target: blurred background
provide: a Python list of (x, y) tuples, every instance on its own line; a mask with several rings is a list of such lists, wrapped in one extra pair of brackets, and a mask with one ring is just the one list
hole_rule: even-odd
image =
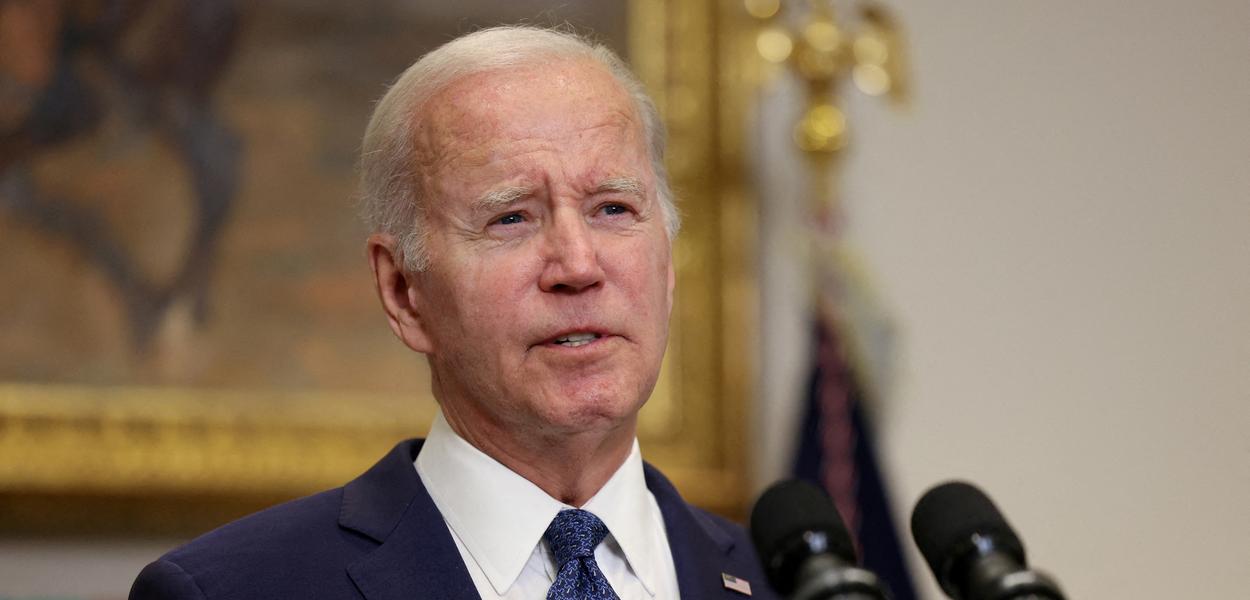
[[(1124, 0), (1077, 4), (885, 2), (688, 2), (716, 17), (720, 43), (741, 37), (746, 52), (726, 52), (721, 74), (736, 96), (720, 98), (741, 129), (739, 172), (753, 204), (742, 234), (752, 241), (748, 370), (755, 385), (744, 400), (744, 497), (796, 471), (828, 485), (876, 568), (896, 570), (917, 598), (941, 598), (908, 538), (905, 521), (917, 497), (938, 481), (961, 477), (986, 489), (1022, 535), (1034, 564), (1054, 574), (1073, 598), (1240, 598), (1250, 578), (1250, 319), (1250, 6), (1240, 0)], [(351, 3), (287, 0), (243, 6), (225, 2), (48, 2), (0, 0), (0, 378), (10, 390), (48, 384), (86, 389), (179, 384), (226, 390), (261, 385), (293, 390), (350, 390), (402, 397), (427, 387), (415, 360), (397, 350), (376, 315), (351, 203), (356, 148), (373, 100), (414, 57), (457, 34), (501, 22), (571, 22), (630, 56), (630, 28), (646, 27), (630, 4), (606, 1), (422, 3), (394, 0)], [(0, 598), (123, 599), (137, 570), (190, 534), (55, 528), (44, 533), (15, 526), (0, 532)], [(17, 438), (0, 413), (0, 447)], [(841, 439), (827, 433), (839, 422), (853, 433)]]

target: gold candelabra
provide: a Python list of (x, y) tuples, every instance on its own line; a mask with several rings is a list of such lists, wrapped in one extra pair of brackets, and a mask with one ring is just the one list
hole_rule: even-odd
[(893, 332), (888, 315), (856, 253), (844, 244), (839, 233), (842, 217), (838, 200), (838, 172), (848, 141), (848, 124), (842, 105), (844, 83), (849, 82), (868, 96), (882, 97), (897, 107), (910, 101), (903, 38), (898, 22), (886, 8), (870, 0), (837, 2), (851, 18), (841, 19), (834, 0), (783, 1), (779, 0), (744, 0), (746, 10), (760, 22), (755, 45), (760, 56), (770, 65), (790, 71), (803, 83), (803, 110), (793, 127), (793, 141), (807, 158), (808, 195), (812, 215), (788, 241), (806, 246), (801, 252), (810, 256), (816, 308), (838, 334), (839, 343), (860, 382), (867, 403), (877, 405), (890, 379), (887, 349)]
[(855, 5), (853, 20), (839, 20), (832, 0), (808, 0), (806, 9), (776, 0), (744, 0), (746, 11), (762, 22), (756, 38), (756, 49), (768, 63), (785, 64), (806, 84), (805, 111), (794, 127), (793, 138), (798, 147), (813, 158), (828, 159), (837, 155), (847, 144), (847, 127), (845, 114), (841, 107), (840, 86), (848, 79), (862, 92), (871, 96), (882, 96), (897, 104), (906, 103), (907, 96), (901, 35), (896, 21), (884, 7), (870, 1)]

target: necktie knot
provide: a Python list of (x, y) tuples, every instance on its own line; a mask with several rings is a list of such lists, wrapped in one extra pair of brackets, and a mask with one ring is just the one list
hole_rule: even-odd
[(579, 509), (567, 509), (559, 512), (547, 529), (544, 536), (555, 559), (557, 566), (562, 566), (573, 558), (593, 558), (595, 548), (603, 541), (608, 531), (606, 526), (595, 514)]
[(604, 540), (608, 531), (606, 526), (595, 514), (579, 509), (567, 509), (559, 512), (548, 527), (543, 537), (547, 542), (557, 565), (557, 574), (548, 592), (547, 600), (620, 600), (597, 565), (594, 555), (595, 548)]

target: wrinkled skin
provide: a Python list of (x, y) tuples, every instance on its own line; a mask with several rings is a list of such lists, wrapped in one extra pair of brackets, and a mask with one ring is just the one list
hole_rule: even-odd
[[(636, 415), (655, 385), (666, 342), (674, 279), (669, 243), (640, 120), (624, 90), (597, 64), (581, 61), (564, 62), (470, 76), (451, 84), (428, 102), (414, 134), (417, 148), (414, 160), (426, 206), (428, 269), (410, 274), (397, 267), (394, 240), (378, 233), (370, 239), (370, 255), (382, 298), (395, 333), (411, 348), (428, 356), (435, 394), (450, 425), (466, 440), (563, 501), (579, 504), (595, 493), (627, 456), (636, 428)], [(581, 345), (556, 342), (570, 334), (592, 334), (596, 337)]]

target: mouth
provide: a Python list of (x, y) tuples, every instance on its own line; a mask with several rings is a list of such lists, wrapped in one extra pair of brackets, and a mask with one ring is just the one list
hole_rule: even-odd
[(567, 348), (574, 348), (588, 345), (603, 337), (601, 334), (593, 332), (570, 332), (572, 333), (562, 334), (553, 339), (548, 343)]

